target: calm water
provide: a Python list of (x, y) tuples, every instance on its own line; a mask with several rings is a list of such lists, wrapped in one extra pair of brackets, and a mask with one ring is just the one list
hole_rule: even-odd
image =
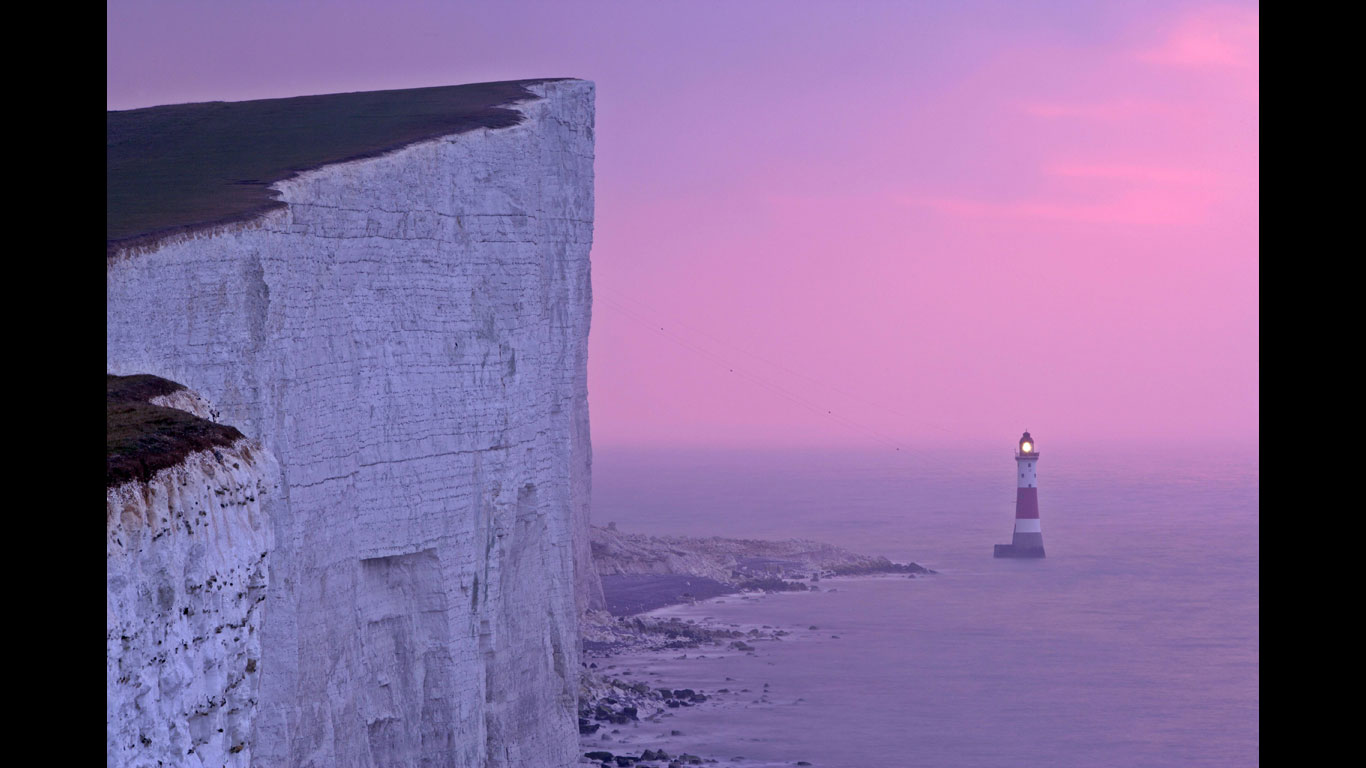
[(598, 449), (594, 461), (594, 522), (643, 533), (769, 538), (807, 537), (934, 568), (940, 576), (913, 580), (890, 578), (830, 582), (839, 591), (786, 595), (668, 610), (676, 615), (750, 624), (821, 627), (781, 643), (764, 643), (759, 656), (663, 662), (662, 678), (707, 689), (769, 683), (771, 706), (701, 708), (678, 716), (693, 751), (765, 761), (810, 760), (818, 766), (1250, 766), (1258, 763), (1258, 466), (1255, 450), (1070, 448), (1040, 444), (1039, 500), (1048, 559), (1040, 561), (993, 560), (992, 544), (1010, 542), (1015, 487), (1010, 445), (990, 454), (942, 452), (919, 456), (880, 452), (770, 453)]

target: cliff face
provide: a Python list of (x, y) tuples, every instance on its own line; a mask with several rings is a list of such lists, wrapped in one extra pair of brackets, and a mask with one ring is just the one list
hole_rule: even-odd
[(253, 756), (250, 747), (260, 680), (262, 603), (268, 586), (268, 557), (273, 541), (268, 519), (280, 492), (279, 468), (271, 455), (245, 438), (229, 446), (191, 453), (179, 465), (158, 471), (149, 481), (133, 480), (107, 489), (107, 753), (109, 765), (247, 766)]
[(253, 764), (314, 766), (439, 765), (571, 765), (576, 761), (577, 620), (580, 610), (602, 604), (588, 546), (589, 445), (586, 376), (593, 196), (593, 85), (581, 80), (532, 85), (540, 99), (516, 105), (526, 118), (518, 125), (425, 141), (383, 156), (311, 170), (278, 184), (285, 207), (243, 224), (168, 240), (110, 258), (107, 275), (107, 369), (112, 373), (150, 372), (184, 383), (216, 403), (222, 421), (260, 439), (283, 469), (282, 499), (271, 516), (274, 540), (260, 639), (258, 712), (249, 743)]

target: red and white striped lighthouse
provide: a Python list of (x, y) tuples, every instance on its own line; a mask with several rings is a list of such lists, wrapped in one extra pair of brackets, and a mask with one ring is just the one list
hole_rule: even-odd
[(1045, 556), (1040, 523), (1037, 493), (1037, 476), (1035, 468), (1039, 454), (1036, 444), (1027, 430), (1020, 439), (1016, 457), (1018, 479), (1015, 524), (1012, 545), (995, 545), (994, 557), (1041, 558)]

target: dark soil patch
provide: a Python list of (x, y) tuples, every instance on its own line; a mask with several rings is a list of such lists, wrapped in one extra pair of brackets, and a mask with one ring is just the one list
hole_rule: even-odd
[(107, 488), (135, 479), (147, 481), (158, 471), (178, 464), (191, 452), (232, 444), (243, 436), (237, 429), (200, 418), (181, 410), (152, 405), (150, 399), (184, 389), (183, 385), (158, 377), (144, 374), (124, 377), (107, 375)]
[(151, 244), (166, 236), (246, 220), (283, 205), (275, 199), (269, 185), (299, 172), (329, 164), (379, 155), (427, 139), (483, 128), (502, 128), (520, 123), (522, 114), (506, 106), (535, 97), (526, 87), (549, 80), (525, 80), (427, 88), (323, 95), (238, 102), (206, 102), (107, 112), (107, 258), (125, 248)]

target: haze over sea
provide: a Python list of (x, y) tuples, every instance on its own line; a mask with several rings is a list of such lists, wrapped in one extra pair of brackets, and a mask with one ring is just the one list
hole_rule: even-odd
[(671, 615), (739, 623), (821, 628), (788, 642), (763, 644), (757, 656), (663, 661), (664, 679), (704, 689), (768, 682), (773, 706), (687, 711), (677, 717), (695, 752), (768, 761), (810, 760), (817, 766), (1246, 766), (1258, 764), (1259, 726), (1259, 465), (1255, 446), (1062, 445), (1040, 433), (1039, 494), (1046, 560), (993, 560), (992, 545), (1011, 541), (1015, 487), (1011, 440), (992, 451), (798, 450), (766, 451), (599, 447), (594, 454), (593, 522), (639, 533), (781, 539), (809, 538), (936, 569), (940, 575), (911, 580), (890, 577), (821, 582), (838, 591), (773, 595), (756, 602), (732, 599), (664, 610)]

